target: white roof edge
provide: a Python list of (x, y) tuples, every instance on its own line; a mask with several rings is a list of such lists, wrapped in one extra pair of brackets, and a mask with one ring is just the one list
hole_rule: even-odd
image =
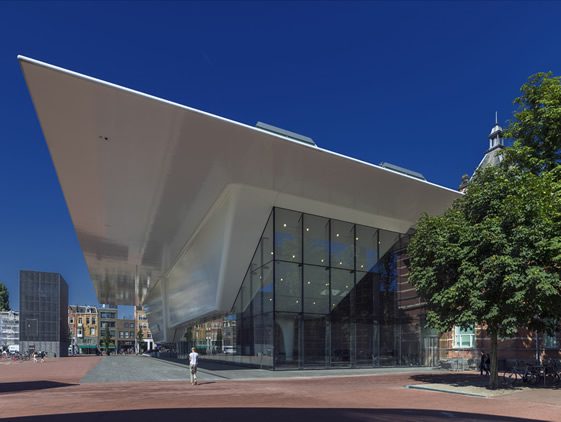
[(309, 145), (305, 143), (265, 130), (197, 109), (178, 103), (115, 84), (63, 68), (22, 55), (17, 55), (17, 59), (21, 62), (25, 62), (63, 73), (73, 77), (85, 80), (146, 98), (175, 107), (180, 108), (225, 122), (268, 135), (272, 137), (284, 140), (301, 147), (313, 149), (345, 159), (350, 160), (356, 163), (387, 172), (412, 180), (416, 182), (425, 184), (447, 191), (456, 193), (462, 195), (459, 191), (431, 182), (413, 177), (406, 174), (389, 169), (358, 159), (351, 157), (313, 145)]

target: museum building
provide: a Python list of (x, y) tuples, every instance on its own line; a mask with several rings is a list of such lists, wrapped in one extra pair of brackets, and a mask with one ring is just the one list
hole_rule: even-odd
[(435, 365), (438, 358), (438, 335), (425, 327), (423, 304), (408, 281), (406, 249), (409, 236), (421, 213), (442, 214), (461, 193), (426, 181), (421, 175), (389, 164), (375, 165), (320, 148), (311, 138), (261, 123), (250, 126), (20, 56), (21, 65), (100, 304), (145, 306), (154, 342), (176, 343), (181, 351), (194, 344), (211, 358), (273, 369)]

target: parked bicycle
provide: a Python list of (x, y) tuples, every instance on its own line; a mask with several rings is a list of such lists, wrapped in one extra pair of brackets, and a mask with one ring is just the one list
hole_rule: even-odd
[(504, 371), (503, 376), (503, 384), (510, 387), (513, 387), (517, 385), (521, 385), (523, 383), (530, 385), (535, 385), (537, 382), (539, 377), (534, 365), (523, 363), (525, 362), (516, 361), (513, 367)]
[(510, 387), (514, 387), (518, 385), (526, 384), (530, 386), (542, 385), (545, 386), (556, 386), (561, 385), (561, 365), (558, 361), (549, 359), (544, 365), (526, 363), (517, 361), (514, 366), (503, 373), (503, 385)]

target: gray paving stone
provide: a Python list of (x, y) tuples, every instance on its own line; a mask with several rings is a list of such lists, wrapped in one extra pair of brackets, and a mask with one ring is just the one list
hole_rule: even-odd
[[(128, 355), (103, 357), (98, 365), (87, 374), (80, 382), (85, 383), (122, 382), (171, 381), (189, 380), (188, 366), (185, 361), (173, 360), (166, 360), (143, 356)], [(383, 374), (434, 371), (430, 368), (379, 368), (312, 370), (273, 371), (262, 369), (247, 368), (210, 361), (202, 360), (199, 366), (198, 377), (200, 381), (232, 380), (275, 379), (345, 376), (361, 376)]]

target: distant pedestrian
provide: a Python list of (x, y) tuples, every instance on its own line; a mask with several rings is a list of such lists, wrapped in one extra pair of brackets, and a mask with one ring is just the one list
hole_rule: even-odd
[(37, 357), (37, 353), (35, 352), (33, 352), (33, 362), (36, 363), (38, 362)]
[(196, 348), (192, 347), (192, 351), (189, 355), (190, 378), (192, 386), (193, 385), (197, 385), (197, 377), (198, 353), (196, 352)]
[(480, 365), (479, 366), (480, 371), (480, 375), (489, 375), (489, 367), (490, 359), (488, 354), (487, 354), (483, 351), (481, 351)]

